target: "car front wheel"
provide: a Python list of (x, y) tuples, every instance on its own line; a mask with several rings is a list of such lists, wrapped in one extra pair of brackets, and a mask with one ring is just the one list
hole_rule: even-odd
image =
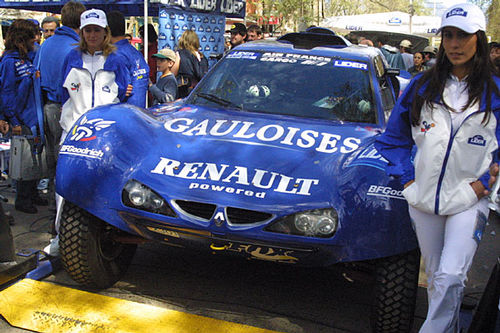
[(108, 288), (121, 278), (129, 266), (137, 246), (133, 244), (124, 244), (116, 242), (113, 237), (119, 230), (97, 218), (80, 208), (69, 202), (65, 202), (59, 232), (59, 243), (62, 262), (65, 269), (73, 280), (91, 288)]
[(374, 298), (372, 306), (372, 314), (371, 323), (373, 332), (395, 333), (408, 332), (412, 329), (418, 286), (418, 282), (420, 259), (420, 254), (418, 250), (414, 250), (407, 253), (380, 259), (375, 261), (375, 275)]

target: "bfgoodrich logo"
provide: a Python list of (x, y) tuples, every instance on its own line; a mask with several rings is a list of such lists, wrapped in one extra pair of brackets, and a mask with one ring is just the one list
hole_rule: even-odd
[(481, 146), (485, 146), (486, 142), (486, 140), (480, 135), (476, 135), (468, 139), (468, 143), (471, 144)]

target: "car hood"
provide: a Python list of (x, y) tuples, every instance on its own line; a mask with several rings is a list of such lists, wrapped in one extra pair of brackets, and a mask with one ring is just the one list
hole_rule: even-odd
[(371, 143), (379, 130), (368, 126), (328, 121), (237, 111), (218, 110), (191, 105), (173, 105), (148, 111), (159, 122), (155, 129), (156, 142), (140, 153), (140, 164), (130, 176), (146, 184), (164, 196), (174, 199), (216, 203), (222, 205), (257, 209), (272, 206), (272, 210), (281, 210), (302, 205), (312, 208), (330, 206), (338, 196), (336, 182), (343, 177), (342, 164), (351, 156)]

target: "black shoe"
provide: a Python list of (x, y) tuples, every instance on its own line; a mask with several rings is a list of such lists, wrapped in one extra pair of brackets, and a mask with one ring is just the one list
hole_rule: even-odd
[(32, 201), (34, 205), (43, 206), (48, 206), (48, 200), (38, 196), (39, 197), (35, 197)]
[(37, 208), (33, 205), (17, 205), (16, 203), (15, 208), (18, 212), (19, 211), (29, 214), (35, 214), (38, 212)]

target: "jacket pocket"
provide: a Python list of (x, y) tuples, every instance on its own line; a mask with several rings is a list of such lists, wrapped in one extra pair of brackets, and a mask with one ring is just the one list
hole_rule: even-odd
[(463, 182), (458, 186), (457, 190), (450, 193), (449, 197), (442, 197), (443, 200), (440, 204), (440, 208), (439, 215), (447, 215), (459, 213), (466, 210), (478, 202), (478, 198), (476, 194), (471, 185), (467, 182)]
[(414, 182), (402, 191), (402, 194), (405, 198), (409, 205), (414, 206), (416, 205), (418, 196), (418, 187), (416, 182)]

